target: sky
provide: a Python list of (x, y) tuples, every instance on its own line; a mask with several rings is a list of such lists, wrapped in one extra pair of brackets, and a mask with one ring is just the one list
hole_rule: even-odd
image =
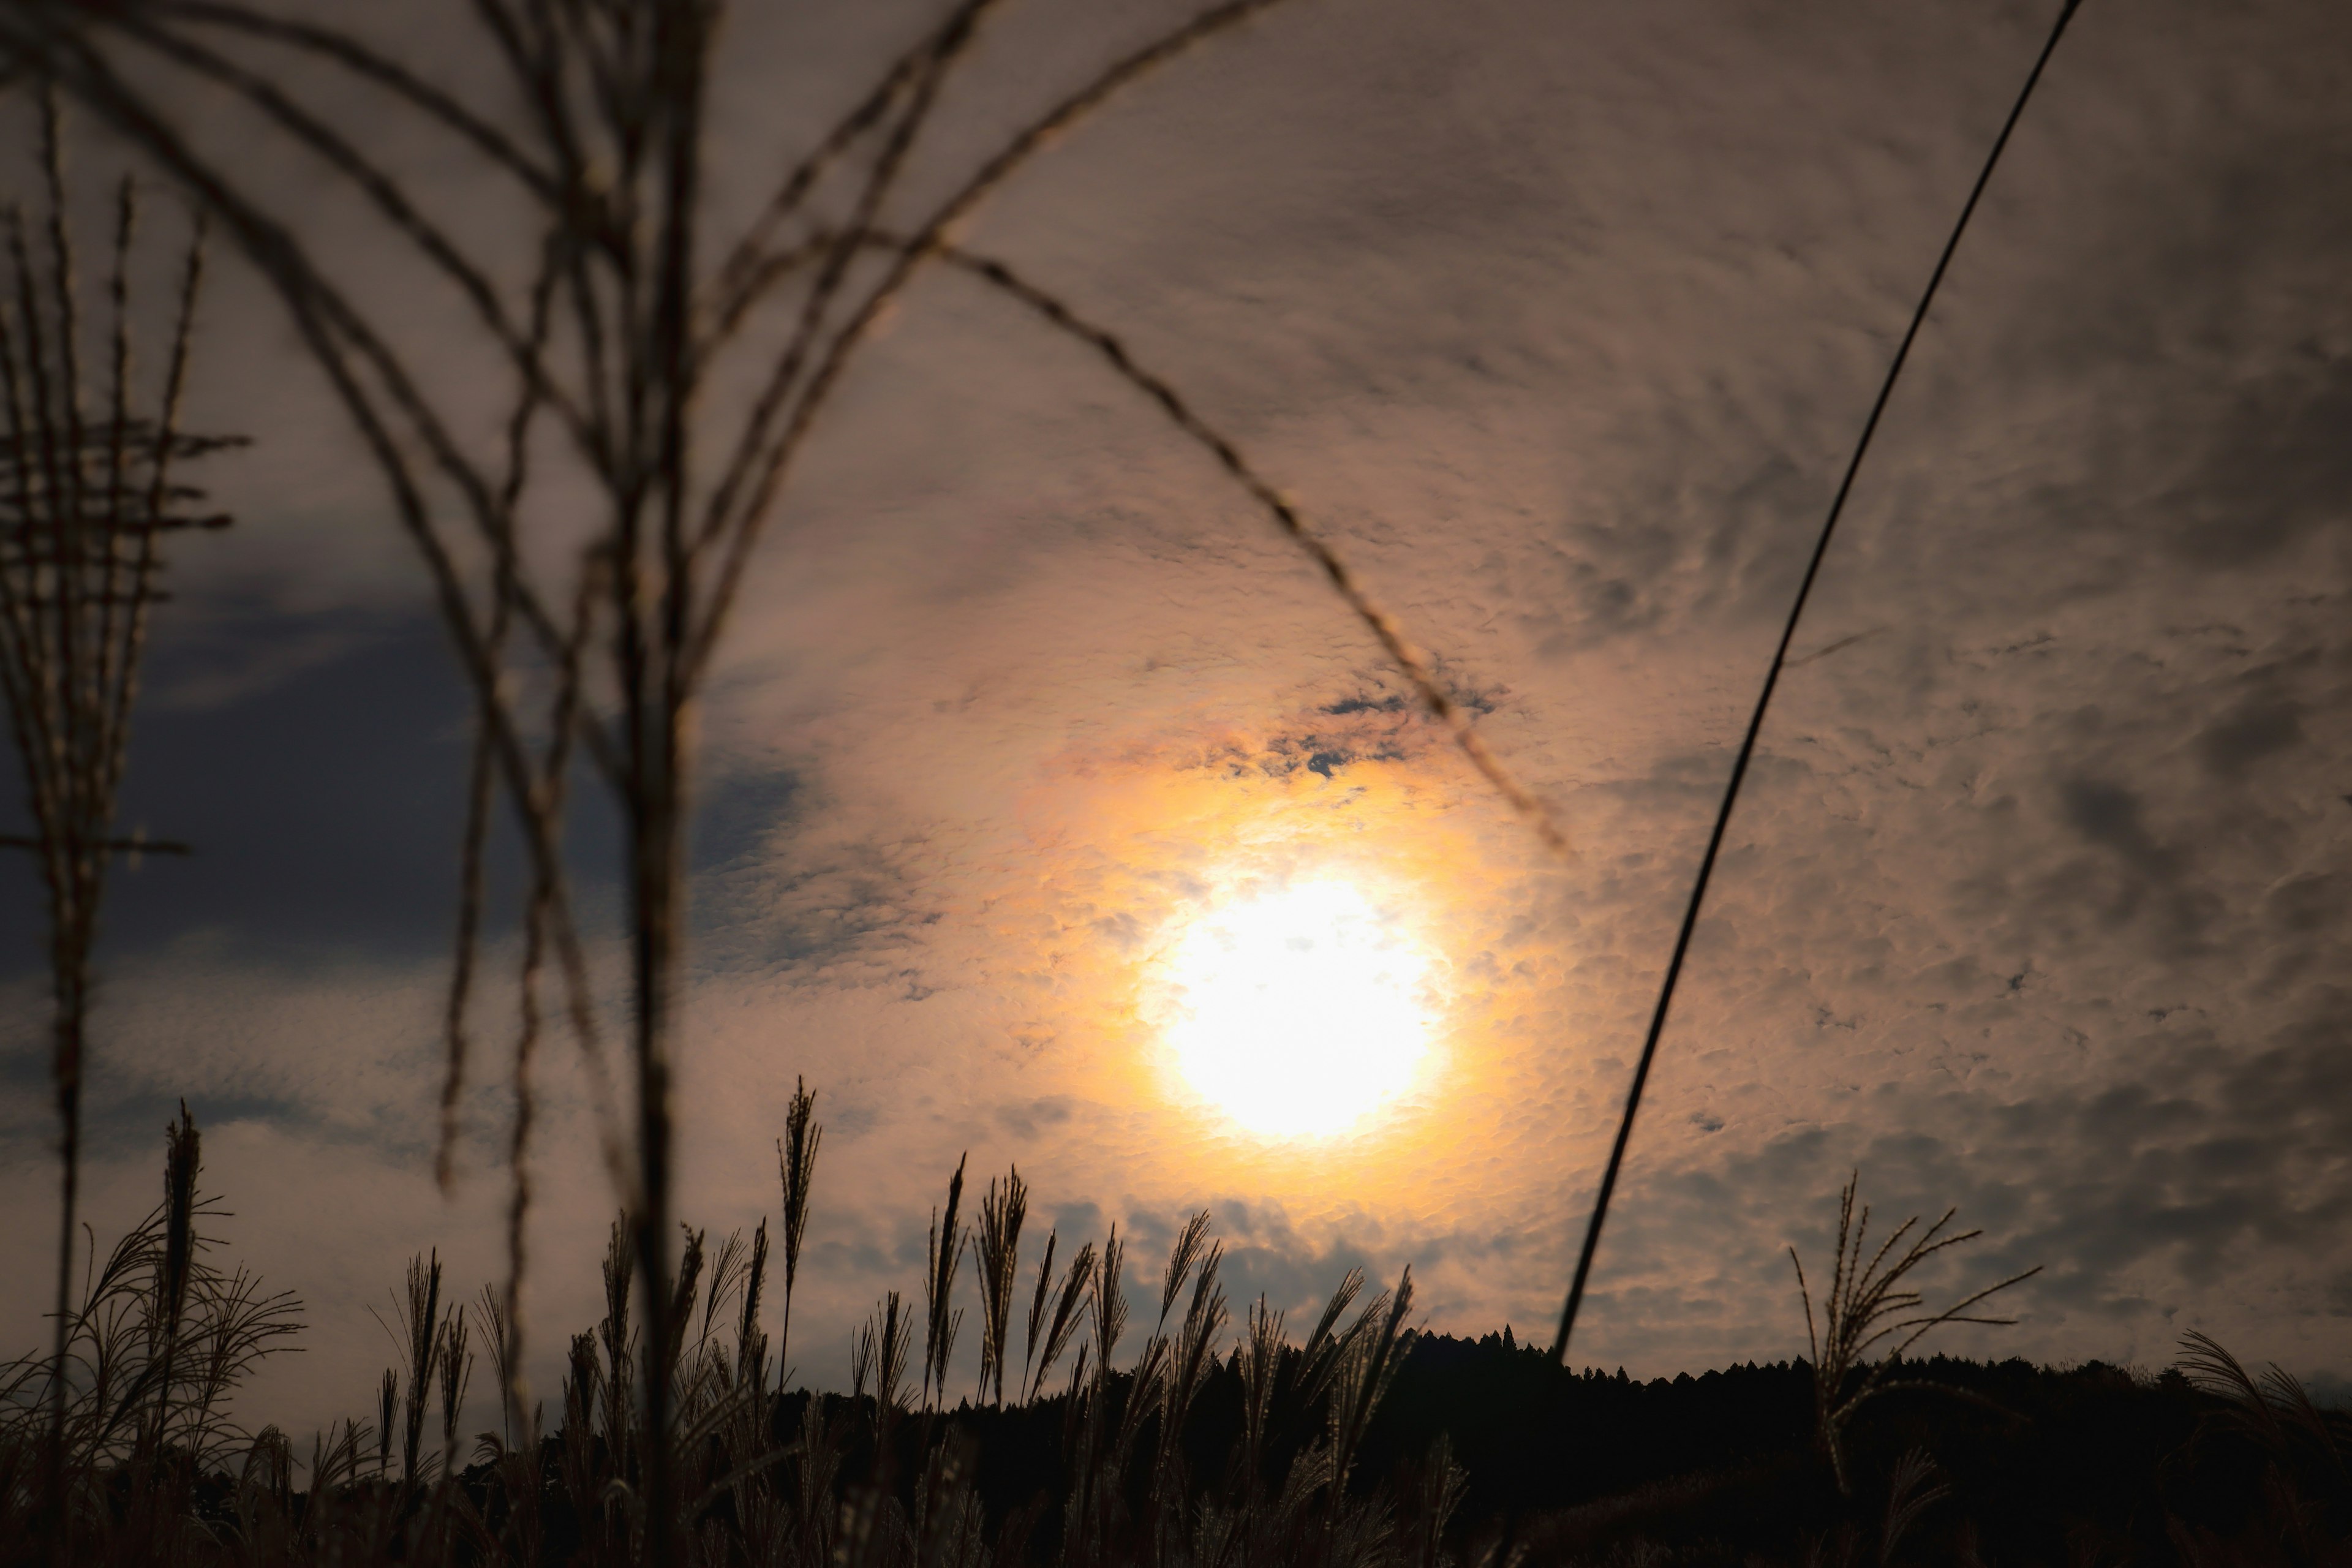
[[(2042, 4), (1680, 1), (1640, 7), (1295, 0), (1119, 96), (998, 193), (965, 236), (1108, 324), (1283, 487), (1412, 636), (1573, 843), (1554, 856), (1454, 751), (1295, 546), (1100, 362), (962, 277), (926, 275), (856, 365), (768, 535), (699, 714), (689, 977), (679, 1053), (680, 1215), (718, 1236), (777, 1211), (773, 1141), (803, 1078), (826, 1127), (793, 1334), (802, 1380), (844, 1383), (851, 1328), (884, 1290), (916, 1291), (927, 1222), (961, 1158), (978, 1182), (1015, 1163), (1065, 1247), (1118, 1225), (1141, 1276), (1189, 1212), (1212, 1212), (1234, 1296), (1308, 1312), (1352, 1265), (1388, 1283), (1410, 1263), (1426, 1328), (1547, 1338), (1715, 802), (1812, 536), (1909, 309), (2051, 19)], [(1878, 1219), (1957, 1208), (1982, 1235), (1927, 1278), (1936, 1300), (2039, 1264), (2003, 1328), (1954, 1332), (1953, 1351), (2164, 1365), (2188, 1330), (2326, 1380), (2352, 1360), (2352, 1058), (2342, 1038), (2352, 872), (2352, 537), (2351, 16), (2322, 0), (2089, 2), (2061, 47), (1937, 300), (1810, 606), (1715, 879), (1571, 1354), (1647, 1376), (1804, 1351), (1790, 1246), (1822, 1272), (1849, 1170)], [(265, 1369), (239, 1411), (299, 1431), (364, 1408), (393, 1348), (373, 1319), (410, 1253), (437, 1247), (462, 1290), (502, 1278), (502, 1092), (471, 1093), (456, 1193), (432, 1178), (467, 707), (418, 563), (362, 455), (257, 281), (224, 259), (205, 302), (191, 420), (257, 437), (203, 475), (237, 526), (177, 544), (135, 737), (123, 819), (197, 847), (115, 878), (94, 1030), (87, 1215), (105, 1238), (152, 1203), (163, 1120), (183, 1096), (201, 1121), (223, 1252), (306, 1300), (305, 1352)], [(1198, 921), (1288, 889), (1340, 886), (1416, 963), (1432, 1045), (1409, 1085), (1336, 1138), (1265, 1137), (1193, 1093), (1170, 1046), (1168, 967)], [(713, 128), (719, 228), (933, 12), (898, 4), (732, 19)], [(1, 881), (0, 1323), (37, 1343), (55, 1223), (37, 882)], [(1183, 7), (1025, 0), (987, 34), (917, 153), (914, 191), (940, 192), (1013, 124)], [(541, 1390), (564, 1338), (594, 1318), (595, 1261), (613, 1211), (576, 1071), (551, 1050), (527, 1300)], [(201, 121), (368, 282), (461, 402), (469, 345), (310, 170), (225, 116)], [(356, 99), (340, 109), (489, 247), (507, 216), (477, 174)], [(495, 102), (451, 16), (424, 5), (379, 21), (386, 43)], [(618, 909), (609, 810), (589, 802), (573, 837), (585, 905), (608, 935)], [(1355, 1072), (1369, 1026), (1337, 1007), (1317, 1045)]]

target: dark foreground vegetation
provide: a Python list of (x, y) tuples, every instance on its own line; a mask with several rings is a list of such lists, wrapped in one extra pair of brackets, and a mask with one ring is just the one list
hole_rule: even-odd
[[(436, 1259), (415, 1259), (384, 1323), (404, 1350), (371, 1411), (296, 1447), (277, 1428), (239, 1429), (229, 1403), (248, 1370), (299, 1331), (299, 1303), (208, 1256), (197, 1129), (184, 1114), (168, 1136), (163, 1202), (111, 1251), (68, 1319), (65, 1364), (35, 1356), (0, 1371), (0, 1562), (133, 1564), (622, 1564), (648, 1559), (642, 1479), (657, 1444), (677, 1485), (664, 1563), (729, 1564), (1501, 1565), (1506, 1563), (1691, 1564), (2323, 1563), (2352, 1562), (2352, 1426), (2274, 1368), (2258, 1378), (2200, 1335), (2163, 1373), (1852, 1354), (1890, 1331), (1900, 1346), (1982, 1299), (1932, 1315), (1903, 1284), (1911, 1259), (1967, 1238), (1903, 1226), (1874, 1252), (1848, 1187), (1839, 1257), (1807, 1359), (1642, 1382), (1593, 1369), (1575, 1373), (1506, 1331), (1473, 1341), (1415, 1331), (1410, 1270), (1387, 1292), (1348, 1274), (1311, 1323), (1290, 1324), (1262, 1300), (1231, 1322), (1205, 1214), (1183, 1226), (1160, 1268), (1130, 1270), (1117, 1235), (1020, 1267), (1026, 1191), (1015, 1174), (991, 1183), (967, 1224), (960, 1168), (934, 1220), (920, 1305), (891, 1292), (856, 1337), (849, 1394), (790, 1390), (763, 1326), (781, 1297), (785, 1334), (819, 1137), (803, 1093), (781, 1151), (784, 1205), (773, 1264), (767, 1224), (717, 1245), (688, 1230), (665, 1344), (635, 1314), (634, 1247), (616, 1223), (604, 1263), (604, 1316), (572, 1341), (554, 1401), (520, 1398), (517, 1331), (494, 1289), (460, 1302)], [(497, 1430), (461, 1430), (479, 1346), (496, 1380)], [(679, 1397), (657, 1424), (641, 1396), (658, 1353)], [(982, 1366), (976, 1387), (953, 1354), (971, 1307)], [(1147, 1332), (1128, 1351), (1130, 1294)]]

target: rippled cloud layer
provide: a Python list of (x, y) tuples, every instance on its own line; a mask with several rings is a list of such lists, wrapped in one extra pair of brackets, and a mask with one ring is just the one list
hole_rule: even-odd
[[(1559, 813), (1576, 852), (1553, 858), (1423, 717), (1308, 565), (1127, 386), (964, 279), (929, 278), (854, 378), (758, 568), (705, 711), (689, 1023), (680, 1061), (684, 1214), (722, 1231), (775, 1208), (772, 1139), (803, 1076), (827, 1129), (793, 1336), (803, 1376), (840, 1378), (851, 1324), (882, 1289), (914, 1288), (926, 1222), (950, 1170), (1019, 1167), (1066, 1244), (1118, 1224), (1144, 1258), (1195, 1207), (1215, 1215), (1234, 1290), (1308, 1305), (1351, 1267), (1414, 1269), (1432, 1328), (1547, 1331), (1721, 777), (1828, 492), (1903, 317), (2047, 20), (2021, 7), (1681, 4), (1592, 20), (1555, 7), (1311, 0), (1170, 71), (1080, 132), (986, 213), (971, 237), (1109, 323), (1295, 496), (1468, 701), (1490, 746)], [(2160, 1363), (2189, 1327), (2304, 1371), (2339, 1368), (2352, 1342), (2352, 1096), (2342, 1032), (2352, 839), (2352, 216), (2336, 196), (2352, 115), (2329, 70), (2352, 35), (2325, 5), (2099, 6), (2070, 36), (1957, 266), (1832, 554), (1731, 837), (1597, 1275), (1578, 1357), (1649, 1373), (1795, 1352), (1803, 1334), (1786, 1247), (1823, 1257), (1848, 1168), (1884, 1216), (1957, 1205), (1985, 1234), (1944, 1282), (2042, 1264), (2011, 1329), (1954, 1347)], [(362, 1406), (384, 1349), (365, 1316), (410, 1249), (438, 1244), (468, 1281), (496, 1277), (502, 1090), (469, 1100), (468, 1177), (445, 1202), (429, 1170), (465, 711), (412, 568), (266, 331), (205, 397), (262, 444), (226, 485), (246, 524), (186, 552), (133, 763), (134, 815), (203, 851), (127, 879), (110, 919), (91, 1200), (101, 1228), (143, 1208), (163, 1108), (190, 1097), (239, 1254), (312, 1301), (312, 1353), (261, 1391), (298, 1422)], [(1190, 917), (1259, 891), (1322, 881), (1352, 886), (1426, 952), (1433, 1068), (1344, 1138), (1261, 1138), (1181, 1091), (1151, 987)], [(593, 1315), (594, 1255), (611, 1206), (571, 1069), (552, 1058), (531, 1301), (542, 1350)], [(48, 1138), (28, 881), (4, 914), (16, 972), (5, 1106), (7, 1258), (45, 1256)], [(1009, 23), (935, 156), (1166, 8)], [(803, 40), (745, 25), (736, 64), (806, 84), (891, 42), (873, 19)], [(588, 809), (576, 842), (610, 931), (609, 820)], [(0, 1301), (28, 1337), (42, 1269), (16, 1268)], [(775, 136), (747, 97), (730, 137)]]

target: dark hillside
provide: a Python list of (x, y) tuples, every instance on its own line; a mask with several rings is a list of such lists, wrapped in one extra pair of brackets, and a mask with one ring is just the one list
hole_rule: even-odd
[[(1475, 1340), (1427, 1334), (1414, 1343), (1368, 1434), (1351, 1489), (1388, 1497), (1408, 1511), (1441, 1435), (1466, 1478), (1447, 1540), (1465, 1563), (1507, 1537), (1534, 1562), (1718, 1563), (1879, 1562), (1894, 1512), (1900, 1560), (1930, 1563), (2103, 1562), (2167, 1564), (2207, 1560), (2326, 1562), (2352, 1524), (2341, 1477), (2325, 1453), (2273, 1452), (2228, 1401), (2198, 1390), (2175, 1371), (2152, 1377), (2095, 1362), (2067, 1369), (1937, 1358), (1906, 1363), (1893, 1378), (1924, 1385), (1886, 1394), (1849, 1428), (1853, 1496), (1842, 1498), (1811, 1438), (1811, 1368), (1802, 1361), (1741, 1365), (1642, 1382), (1619, 1373), (1557, 1369), (1540, 1351), (1492, 1334)], [(1058, 1400), (1020, 1410), (961, 1410), (947, 1419), (972, 1438), (979, 1489), (992, 1521), (1027, 1508), (1038, 1513), (1037, 1547), (1057, 1539), (1047, 1500), (1063, 1486), (1064, 1405)], [(1184, 1445), (1194, 1484), (1215, 1495), (1228, 1486), (1240, 1421), (1241, 1379), (1229, 1363), (1214, 1373), (1195, 1405)], [(1291, 1426), (1271, 1456), (1279, 1466), (1320, 1433)], [(1897, 1472), (1915, 1452), (1929, 1463), (1907, 1481)], [(798, 1425), (798, 1396), (778, 1422)]]
[(1541, 1351), (1492, 1335), (1475, 1341), (1432, 1335), (1416, 1343), (1366, 1445), (1366, 1474), (1386, 1474), (1446, 1435), (1469, 1479), (1457, 1526), (1470, 1539), (1508, 1529), (1541, 1560), (1664, 1552), (1675, 1561), (1802, 1560), (1851, 1534), (1862, 1558), (1879, 1556), (1900, 1461), (1916, 1451), (1934, 1465), (1908, 1489), (1914, 1500), (1945, 1488), (1912, 1517), (1903, 1555), (1923, 1561), (2178, 1563), (2183, 1543), (2234, 1542), (2261, 1552), (2294, 1547), (2299, 1516), (2316, 1561), (2348, 1526), (2343, 1474), (2332, 1454), (2271, 1450), (2231, 1403), (2198, 1390), (2175, 1371), (2152, 1378), (2095, 1362), (2066, 1369), (1937, 1358), (1906, 1364), (1890, 1381), (1936, 1385), (1892, 1392), (1868, 1407), (1849, 1431), (1854, 1496), (1842, 1500), (1811, 1437), (1811, 1369), (1803, 1362), (1741, 1365), (1654, 1381), (1554, 1368)]

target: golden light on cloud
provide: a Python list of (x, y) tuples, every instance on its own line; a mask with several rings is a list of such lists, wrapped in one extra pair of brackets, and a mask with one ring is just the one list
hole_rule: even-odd
[(1415, 1086), (1429, 1068), (1434, 1021), (1427, 994), (1431, 958), (1356, 885), (1319, 879), (1255, 892), (1184, 916), (1171, 931), (1159, 975), (1160, 1035), (1175, 1076), (1183, 1088), (1243, 1131), (1270, 1139), (1324, 1138), (1352, 1131)]

